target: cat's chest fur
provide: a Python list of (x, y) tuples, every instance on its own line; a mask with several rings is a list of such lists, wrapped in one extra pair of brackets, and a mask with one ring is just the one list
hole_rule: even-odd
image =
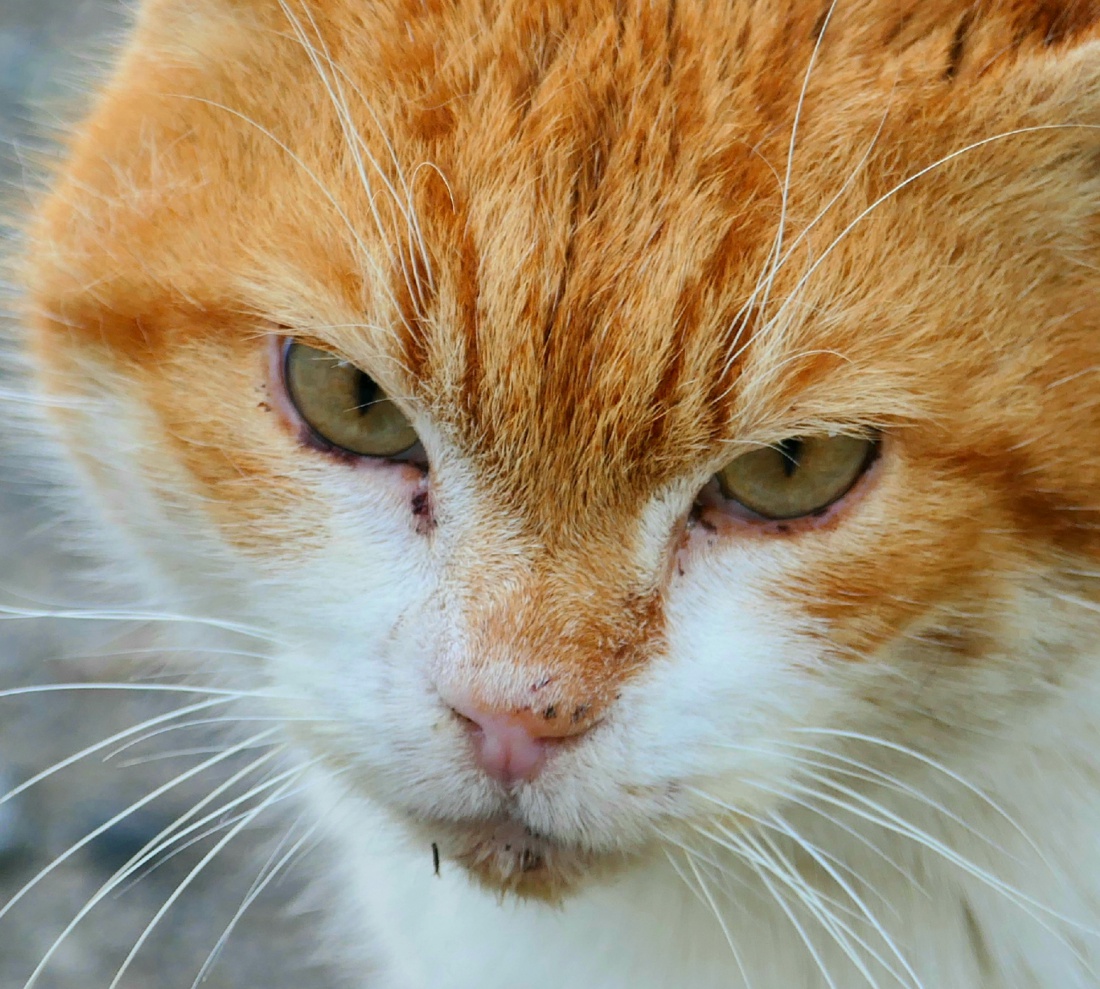
[(266, 700), (289, 740), (281, 773), (239, 826), (306, 787), (331, 856), (332, 954), (352, 958), (349, 986), (391, 989), (627, 989), (1065, 989), (1094, 986), (1100, 909), (1096, 725), (1100, 719), (1100, 410), (1094, 377), (1100, 364), (1100, 60), (1096, 8), (1088, 3), (699, 0), (148, 0), (130, 44), (28, 231), (25, 325), (39, 401), (119, 543), (132, 551), (157, 606), (248, 643), (193, 673), (199, 690), (231, 683)]

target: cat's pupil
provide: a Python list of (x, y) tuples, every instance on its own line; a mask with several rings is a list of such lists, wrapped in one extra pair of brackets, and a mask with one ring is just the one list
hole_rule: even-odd
[(378, 401), (380, 394), (380, 389), (376, 382), (366, 374), (359, 372), (357, 376), (356, 387), (356, 408), (360, 415), (366, 415), (371, 409), (374, 403)]
[(781, 456), (783, 470), (786, 477), (792, 477), (799, 468), (800, 464), (799, 460), (804, 443), (802, 439), (796, 438), (788, 438), (778, 444), (777, 449)]

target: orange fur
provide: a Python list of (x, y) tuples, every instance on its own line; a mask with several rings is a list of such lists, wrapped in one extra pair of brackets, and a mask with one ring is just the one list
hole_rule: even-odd
[[(1084, 574), (1100, 561), (1100, 399), (1100, 228), (1100, 4), (1067, 0), (856, 0), (830, 5), (812, 0), (302, 0), (153, 0), (32, 229), (29, 321), (47, 389), (141, 403), (164, 441), (135, 453), (136, 467), (168, 501), (201, 515), (249, 559), (292, 567), (318, 550), (322, 523), (337, 513), (316, 482), (335, 466), (300, 443), (268, 392), (269, 334), (306, 339), (357, 364), (464, 459), (476, 493), (466, 500), (432, 475), (433, 520), (448, 543), (465, 639), (442, 681), (497, 707), (543, 717), (565, 734), (600, 723), (632, 680), (665, 658), (668, 589), (684, 546), (700, 544), (696, 562), (731, 544), (786, 544), (793, 562), (778, 591), (841, 663), (868, 663), (901, 641), (929, 668), (976, 665), (1005, 649), (1015, 595), (1036, 580), (1100, 605), (1100, 589)], [(821, 521), (757, 527), (691, 503), (717, 469), (743, 451), (792, 436), (834, 430), (882, 434), (881, 458), (850, 498)], [(642, 518), (655, 499), (679, 506), (673, 527), (651, 539)]]
[[(282, 462), (299, 454), (269, 439), (248, 376), (264, 319), (328, 340), (460, 437), (503, 505), (521, 514), (550, 559), (592, 554), (598, 531), (618, 531), (656, 487), (707, 470), (743, 441), (766, 441), (813, 424), (871, 420), (897, 429), (892, 512), (862, 534), (837, 533), (827, 566), (814, 556), (810, 604), (861, 652), (1000, 562), (1033, 565), (1021, 548), (1096, 551), (1097, 462), (1080, 460), (1083, 439), (1100, 429), (1091, 376), (1072, 374), (1095, 363), (1096, 150), (1097, 80), (1089, 65), (1062, 51), (1096, 23), (1093, 4), (841, 4), (811, 78), (793, 161), (786, 244), (819, 220), (775, 279), (772, 313), (740, 314), (773, 246), (788, 135), (822, 5), (454, 5), (311, 2), (299, 29), (334, 62), (353, 127), (392, 183), (402, 167), (424, 238), (424, 258), (383, 190), (381, 230), (372, 221), (330, 97), (276, 3), (207, 3), (151, 3), (131, 52), (86, 128), (36, 234), (34, 298), (41, 355), (64, 364), (66, 348), (93, 342), (144, 389), (194, 479), (233, 526), (240, 510), (257, 523), (297, 493)], [(909, 183), (821, 258), (851, 219), (907, 178), (972, 142), (993, 139)], [(426, 295), (413, 300), (393, 254), (402, 253)], [(339, 209), (375, 260), (364, 268)], [(904, 605), (881, 595), (905, 571)], [(324, 328), (364, 320), (383, 329)]]

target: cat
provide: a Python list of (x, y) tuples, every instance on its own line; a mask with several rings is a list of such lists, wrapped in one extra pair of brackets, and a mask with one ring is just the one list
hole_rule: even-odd
[(354, 989), (820, 989), (1065, 989), (1100, 986), (1100, 398), (1100, 4), (1053, 0), (145, 0), (132, 38), (27, 231), (24, 325), (37, 391), (114, 544), (157, 595), (213, 627), (250, 636), (262, 664), (240, 674), (279, 716), (298, 761), (260, 806), (301, 785), (327, 852), (330, 928), (318, 934)]

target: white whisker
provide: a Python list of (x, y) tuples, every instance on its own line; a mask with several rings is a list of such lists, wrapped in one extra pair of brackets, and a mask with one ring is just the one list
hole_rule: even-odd
[(1100, 125), (1067, 123), (1037, 125), (1012, 129), (971, 143), (940, 158), (906, 178), (881, 195), (855, 217), (812, 263), (793, 288), (787, 299), (781, 304), (770, 322), (777, 322), (791, 301), (795, 298), (825, 261), (863, 220), (900, 192), (931, 172), (966, 154), (998, 142), (1022, 135), (1071, 129), (1098, 130)]
[(15, 905), (61, 865), (84, 847), (134, 813), (181, 784), (231, 757), (265, 735), (271, 734), (274, 730), (269, 730), (223, 751), (171, 779), (92, 830), (57, 856), (30, 879), (0, 908), (0, 919), (7, 915)]
[[(152, 726), (165, 723), (177, 718), (200, 712), (236, 699), (238, 694), (226, 692), (228, 695), (190, 705), (153, 717), (91, 745), (61, 760), (32, 776), (0, 797), (0, 805), (12, 800), (36, 785), (68, 767), (97, 752), (116, 744), (121, 740), (146, 730)], [(23, 688), (5, 692), (9, 696), (19, 694), (48, 692), (40, 688)], [(81, 685), (93, 689), (98, 685)]]
[(143, 945), (167, 912), (194, 880), (217, 855), (236, 837), (266, 810), (273, 806), (292, 786), (293, 780), (286, 783), (252, 810), (244, 819), (236, 824), (192, 869), (158, 910), (135, 943), (120, 966), (108, 989), (117, 989), (127, 971)]
[[(208, 955), (192, 984), (191, 989), (198, 989), (215, 963), (217, 957), (228, 941), (246, 911), (272, 882), (286, 869), (294, 858), (306, 845), (320, 828), (321, 824), (317, 822), (309, 828), (278, 860), (274, 861), (284, 842), (279, 844), (261, 871), (261, 876), (249, 891)], [(293, 827), (287, 831), (287, 838), (293, 832)]]
[[(262, 784), (228, 804), (224, 805), (186, 829), (177, 831), (182, 824), (242, 779), (275, 757), (278, 752), (269, 752), (253, 761), (220, 785), (183, 815), (149, 841), (105, 882), (68, 923), (41, 958), (25, 984), (24, 989), (30, 989), (45, 970), (56, 953), (74, 930), (94, 908), (148, 862), (159, 856), (164, 850), (195, 829), (224, 814), (229, 809), (261, 792), (269, 784)], [(181, 846), (173, 855), (181, 851)]]

